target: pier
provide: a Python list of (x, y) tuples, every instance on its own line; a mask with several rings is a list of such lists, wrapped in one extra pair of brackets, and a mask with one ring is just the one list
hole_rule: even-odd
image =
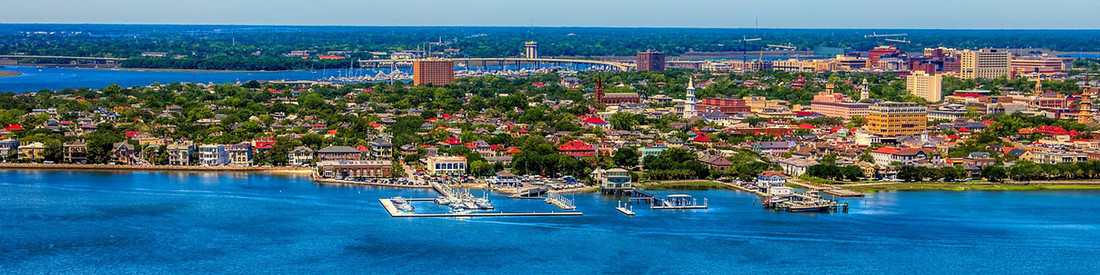
[(704, 197), (704, 204), (698, 204), (696, 199), (689, 195), (683, 194), (674, 194), (668, 196), (665, 198), (656, 198), (651, 205), (651, 209), (707, 209), (708, 207), (707, 201)]
[(575, 210), (576, 208), (572, 200), (566, 198), (560, 194), (551, 192), (546, 195), (545, 201), (550, 204), (554, 205), (564, 210)]
[(635, 216), (636, 214), (633, 210), (633, 206), (631, 205), (629, 209), (623, 205), (622, 201), (619, 201), (619, 203), (615, 210), (617, 210), (625, 215), (630, 216)]
[(863, 197), (866, 195), (862, 193), (844, 189), (833, 185), (823, 184), (819, 184), (806, 182), (794, 179), (792, 179), (787, 182), (789, 183), (803, 187), (809, 189), (815, 189), (819, 190), (823, 193), (831, 195), (837, 197)]
[[(582, 216), (583, 212), (518, 212), (514, 213), (502, 212), (470, 212), (448, 213), (410, 213), (399, 210), (394, 204), (391, 199), (379, 199), (380, 202), (391, 217), (522, 217), (545, 216)], [(406, 199), (409, 201), (423, 201), (423, 199)]]

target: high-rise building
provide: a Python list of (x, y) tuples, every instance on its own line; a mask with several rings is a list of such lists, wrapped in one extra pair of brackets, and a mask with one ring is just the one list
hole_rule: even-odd
[(539, 58), (538, 51), (538, 43), (533, 41), (529, 41), (531, 42), (526, 42), (524, 43), (525, 47), (525, 58), (530, 59), (535, 59)]
[(697, 115), (696, 108), (696, 101), (694, 92), (695, 88), (693, 82), (693, 78), (689, 78), (689, 82), (687, 88), (686, 96), (686, 100), (684, 104), (684, 110), (682, 116), (685, 119), (689, 119)]
[(907, 91), (914, 95), (925, 99), (929, 102), (938, 102), (942, 100), (942, 75), (931, 75), (924, 71), (916, 71), (906, 77), (906, 87)]
[(871, 133), (883, 137), (909, 136), (923, 133), (927, 127), (927, 110), (926, 106), (916, 104), (907, 102), (884, 102), (870, 106), (870, 113), (867, 118), (867, 130)]
[(413, 75), (414, 85), (431, 84), (441, 86), (452, 83), (454, 79), (454, 62), (450, 60), (434, 59), (421, 59), (413, 61)]
[(966, 79), (973, 79), (978, 78), (991, 79), (1003, 76), (1009, 76), (1011, 70), (1010, 53), (1004, 50), (990, 49), (982, 49), (977, 51), (969, 50), (964, 50), (959, 52), (960, 56), (960, 66), (959, 77)]
[(652, 50), (648, 50), (644, 52), (638, 52), (636, 56), (635, 63), (638, 71), (664, 71), (666, 66), (666, 62), (664, 53)]

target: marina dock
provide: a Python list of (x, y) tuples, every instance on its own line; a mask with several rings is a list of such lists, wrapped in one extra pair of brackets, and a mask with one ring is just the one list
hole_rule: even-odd
[(545, 201), (548, 203), (556, 206), (564, 210), (575, 210), (576, 208), (572, 200), (564, 197), (560, 194), (551, 192), (546, 195)]
[(820, 184), (805, 182), (798, 180), (793, 179), (788, 181), (788, 183), (800, 186), (809, 189), (815, 189), (819, 190), (823, 193), (831, 195), (837, 197), (863, 197), (866, 195), (863, 193), (857, 192), (845, 189), (832, 185), (824, 184)]
[(616, 210), (628, 216), (634, 216), (637, 214), (631, 209), (633, 208), (631, 205), (630, 209), (626, 208), (622, 203), (622, 201), (619, 201), (619, 205), (616, 208)]
[[(515, 213), (501, 212), (478, 212), (456, 213), (411, 213), (405, 212), (397, 208), (391, 199), (381, 199), (379, 200), (391, 217), (521, 217), (544, 216), (582, 216), (583, 212), (519, 212)], [(417, 201), (432, 200), (434, 199), (406, 199), (409, 201)]]

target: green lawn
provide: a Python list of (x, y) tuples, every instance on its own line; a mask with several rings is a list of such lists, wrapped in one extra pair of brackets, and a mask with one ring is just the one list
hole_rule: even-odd
[(1047, 190), (1100, 190), (1100, 185), (1087, 185), (1063, 184), (1041, 185), (1018, 185), (1006, 184), (984, 183), (950, 183), (936, 182), (934, 183), (927, 182), (923, 183), (888, 183), (872, 185), (852, 186), (842, 186), (845, 188), (853, 191), (869, 193), (883, 191), (922, 191), (935, 190), (958, 191), (968, 191), (972, 190), (983, 191), (1024, 191)]

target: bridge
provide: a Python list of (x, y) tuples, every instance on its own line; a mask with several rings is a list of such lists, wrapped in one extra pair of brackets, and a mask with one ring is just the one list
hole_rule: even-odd
[[(629, 71), (633, 66), (632, 64), (610, 61), (595, 60), (575, 59), (532, 58), (506, 58), (453, 58), (447, 59), (455, 62), (456, 66), (469, 67), (508, 66), (518, 66), (526, 64), (539, 66), (540, 65), (548, 65), (583, 64), (591, 66), (597, 66), (610, 68), (621, 71)], [(398, 67), (411, 67), (414, 60), (402, 59), (382, 59), (378, 60), (373, 59), (369, 60), (357, 60), (363, 68), (378, 68), (395, 66)]]
[(126, 60), (126, 58), (95, 57), (69, 56), (61, 56), (39, 55), (0, 55), (0, 58), (25, 58), (48, 59), (59, 59), (82, 60), (110, 61), (119, 61)]

